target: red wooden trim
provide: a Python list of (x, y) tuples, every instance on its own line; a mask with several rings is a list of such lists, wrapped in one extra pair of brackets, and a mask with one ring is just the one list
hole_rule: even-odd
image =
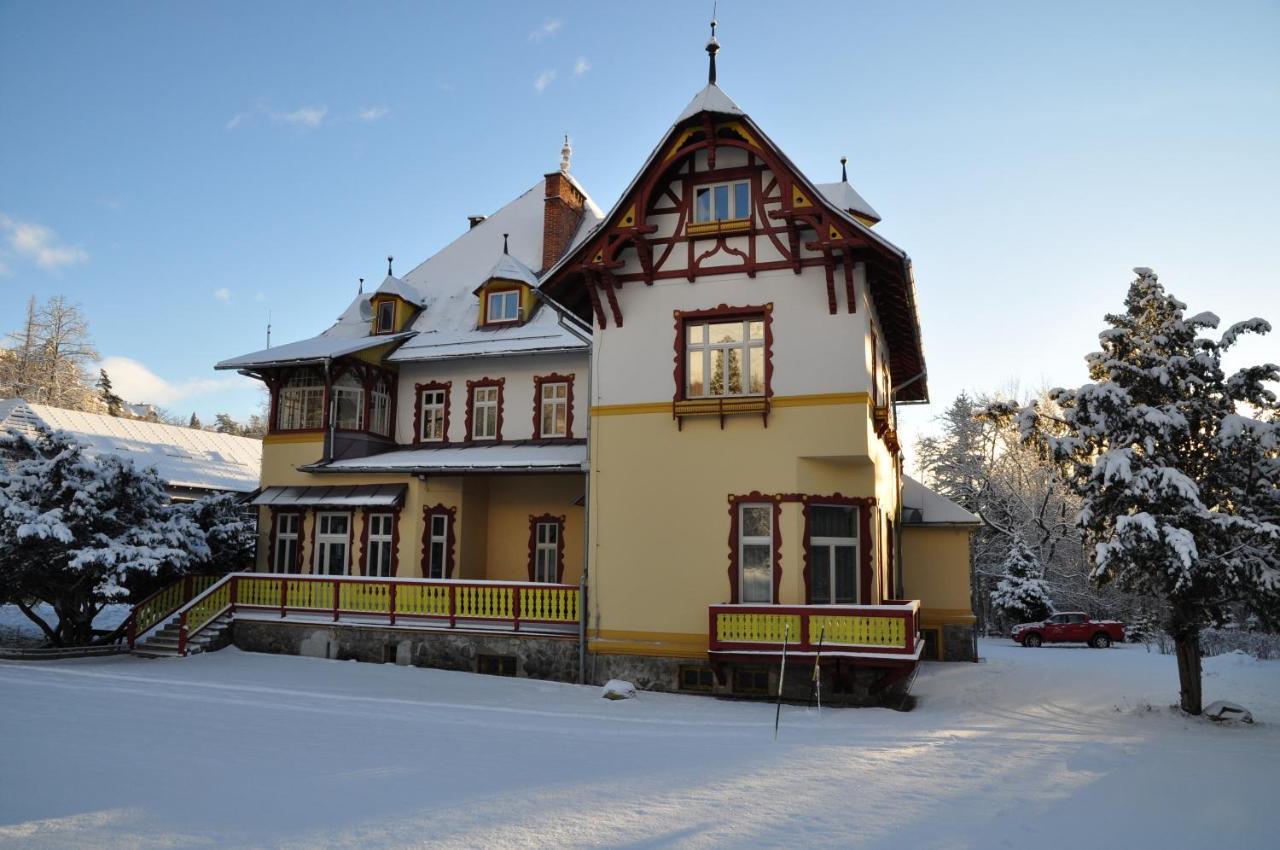
[(730, 585), (730, 603), (735, 604), (739, 603), (740, 581), (740, 546), (739, 533), (740, 515), (739, 506), (746, 504), (769, 504), (772, 508), (772, 598), (775, 603), (778, 598), (782, 575), (781, 552), (781, 500), (774, 496), (754, 491), (746, 495), (729, 495), (730, 520), (729, 543), (730, 548), (728, 574)]
[(452, 578), (455, 565), (455, 552), (456, 540), (455, 533), (456, 507), (448, 506), (441, 503), (435, 505), (424, 507), (423, 518), (422, 553), (420, 571), (424, 578), (429, 578), (427, 572), (430, 564), (431, 518), (437, 515), (443, 515), (447, 517), (446, 526), (446, 534), (444, 578)]
[[(309, 574), (315, 574), (316, 570), (317, 555), (316, 546), (316, 538), (318, 527), (318, 521), (319, 511), (313, 510), (308, 512), (311, 517), (310, 550), (310, 557)], [(302, 574), (303, 568), (307, 566), (305, 562), (300, 565), (299, 574)], [(302, 541), (302, 531), (300, 525), (299, 532), (299, 540)], [(303, 548), (299, 545), (299, 549)]]
[(811, 531), (810, 505), (841, 505), (859, 507), (859, 559), (860, 605), (872, 604), (870, 595), (872, 566), (871, 556), (872, 544), (870, 536), (870, 514), (877, 501), (874, 497), (847, 497), (837, 492), (831, 495), (791, 494), (787, 501), (798, 501), (802, 503), (803, 535), (801, 548), (804, 595), (807, 604), (826, 604), (813, 601), (811, 585), (810, 560), (811, 556), (809, 543)]
[(270, 521), (268, 529), (268, 545), (267, 572), (276, 572), (276, 566), (275, 562), (276, 558), (278, 545), (277, 540), (277, 516), (279, 512), (274, 508), (269, 508), (268, 511), (270, 517)]
[[(476, 442), (487, 443), (501, 441), (504, 409), (504, 391), (505, 377), (496, 378), (484, 377), (479, 379), (467, 381), (467, 406), (465, 416), (465, 438), (467, 443)], [(473, 434), (474, 401), (475, 389), (482, 387), (497, 387), (497, 416), (495, 436), (491, 439), (487, 438), (475, 440)]]
[(277, 572), (276, 557), (277, 553), (280, 530), (278, 516), (292, 515), (298, 517), (297, 530), (297, 536), (294, 554), (294, 565), (291, 571), (286, 564), (285, 572), (300, 573), (302, 568), (303, 530), (305, 515), (304, 511), (281, 509), (270, 507), (271, 521), (269, 544), (268, 572)]
[[(562, 375), (555, 372), (547, 375), (534, 377), (533, 426), (533, 440), (573, 440), (573, 432), (574, 374)], [(561, 437), (550, 437), (544, 438), (541, 433), (541, 415), (542, 401), (541, 396), (543, 384), (567, 383), (566, 401), (567, 405), (566, 418), (566, 433)]]
[[(401, 514), (401, 508), (397, 506), (392, 510), (392, 530), (391, 551), (390, 574), (393, 578), (398, 575), (398, 560), (399, 538)], [(391, 609), (394, 613), (394, 604)]]
[[(675, 327), (675, 338), (674, 347), (675, 357), (673, 374), (675, 385), (673, 403), (686, 400), (687, 350), (687, 328), (689, 324), (737, 319), (744, 320), (761, 320), (764, 324), (764, 399), (771, 399), (773, 394), (772, 386), (773, 368), (773, 343), (772, 324), (773, 302), (761, 305), (732, 307), (724, 304), (708, 309), (688, 311), (674, 311)], [(704, 380), (709, 380), (709, 376), (704, 376)]]
[[(415, 384), (414, 433), (411, 441), (416, 445), (445, 445), (449, 443), (449, 433), (451, 398), (451, 381), (430, 381)], [(442, 438), (438, 440), (423, 440), (422, 435), (423, 415), (422, 394), (427, 391), (443, 391), (444, 398), (442, 432)]]
[(370, 516), (372, 512), (370, 508), (366, 507), (361, 510), (362, 524), (362, 530), (359, 545), (359, 552), (355, 564), (355, 569), (348, 571), (353, 575), (367, 576), (367, 569), (366, 556), (368, 551), (369, 531), (369, 524)]
[[(860, 608), (869, 606), (818, 605), (802, 606), (759, 604), (743, 606), (710, 605), (708, 609), (709, 619), (709, 651), (719, 653), (750, 650), (780, 654), (781, 648), (779, 644), (742, 641), (722, 641), (717, 637), (716, 618), (719, 613), (758, 613), (795, 615), (801, 618), (800, 634), (789, 644), (789, 651), (812, 653), (818, 648), (809, 639), (809, 618), (814, 615), (825, 616), (840, 612), (847, 607)], [(824, 643), (824, 650), (830, 652), (851, 651), (890, 655), (911, 656), (915, 653), (917, 624), (915, 612), (908, 608), (898, 611), (854, 611), (854, 615), (890, 619), (904, 620), (904, 647), (887, 647), (851, 644)], [(878, 659), (860, 659), (856, 663), (873, 663)]]
[(561, 583), (563, 579), (564, 568), (565, 532), (565, 515), (554, 516), (548, 513), (529, 517), (529, 540), (528, 581), (536, 581), (535, 575), (537, 544), (537, 528), (539, 524), (548, 523), (557, 525), (556, 584)]

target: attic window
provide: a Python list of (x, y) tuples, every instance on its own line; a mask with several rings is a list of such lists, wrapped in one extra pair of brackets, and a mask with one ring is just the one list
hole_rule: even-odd
[(749, 183), (743, 180), (698, 187), (695, 191), (694, 223), (705, 223), (746, 220), (750, 217), (750, 200)]
[(498, 323), (517, 322), (519, 318), (519, 308), (520, 294), (516, 289), (496, 292), (491, 292), (487, 295), (486, 318), (486, 323)]
[(380, 334), (393, 332), (395, 329), (395, 302), (391, 300), (384, 300), (377, 303), (376, 333)]

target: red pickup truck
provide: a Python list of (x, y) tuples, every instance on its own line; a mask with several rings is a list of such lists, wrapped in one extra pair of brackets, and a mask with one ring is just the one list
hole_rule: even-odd
[(1080, 642), (1096, 648), (1107, 648), (1114, 642), (1124, 642), (1124, 624), (1117, 621), (1093, 621), (1083, 612), (1054, 613), (1042, 622), (1022, 624), (1013, 627), (1011, 636), (1013, 640), (1027, 647), (1040, 647), (1043, 643), (1058, 642)]

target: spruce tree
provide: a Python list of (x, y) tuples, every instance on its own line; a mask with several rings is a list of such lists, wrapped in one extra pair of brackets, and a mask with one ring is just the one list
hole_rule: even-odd
[(1053, 607), (1043, 575), (1043, 568), (1038, 558), (1021, 538), (1015, 538), (1002, 565), (1004, 574), (991, 595), (993, 605), (1001, 617), (1010, 624), (1042, 621), (1052, 613)]
[[(1109, 327), (1100, 334), (1101, 350), (1086, 356), (1092, 383), (1049, 393), (1061, 412), (1053, 413), (1033, 404), (1016, 412), (1023, 437), (1045, 447), (1083, 503), (1077, 521), (1094, 545), (1091, 554), (1093, 580), (1159, 601), (1161, 626), (1176, 645), (1182, 710), (1193, 715), (1202, 711), (1200, 631), (1244, 610), (1272, 628), (1280, 622), (1280, 425), (1275, 424), (1276, 396), (1265, 384), (1280, 380), (1280, 368), (1273, 363), (1245, 367), (1227, 375), (1221, 359), (1245, 333), (1267, 333), (1271, 326), (1258, 317), (1232, 325), (1216, 339), (1200, 333), (1218, 327), (1219, 317), (1207, 312), (1184, 318), (1185, 305), (1165, 292), (1152, 270), (1138, 267), (1122, 312), (1105, 317)], [(1013, 405), (995, 405), (988, 411), (996, 416), (1014, 414)]]
[(96, 384), (102, 402), (106, 405), (108, 414), (114, 417), (120, 417), (124, 400), (114, 393), (112, 383), (105, 369), (99, 369), (99, 378)]

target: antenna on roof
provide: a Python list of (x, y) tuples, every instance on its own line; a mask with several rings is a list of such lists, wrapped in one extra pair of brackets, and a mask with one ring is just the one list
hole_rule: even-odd
[(508, 253), (508, 238), (509, 234), (505, 233), (503, 235), (503, 251), (504, 255)]
[(362, 276), (359, 280), (358, 294), (363, 294), (363, 285), (364, 279)]
[(271, 311), (269, 307), (268, 314), (268, 318), (266, 330), (266, 347), (268, 350), (271, 346)]
[(570, 143), (569, 135), (566, 133), (564, 136), (564, 144), (561, 151), (560, 171), (564, 173), (568, 173), (570, 166), (570, 161), (572, 150)]
[(387, 258), (388, 264), (388, 271), (387, 273), (389, 277), (393, 276), (392, 271), (392, 267), (393, 257), (389, 255)]
[(847, 157), (843, 155), (840, 159), (842, 170), (842, 182), (847, 182), (847, 167), (846, 169)]
[(706, 51), (709, 56), (709, 65), (708, 80), (709, 84), (716, 84), (717, 80), (716, 65), (716, 55), (719, 49), (719, 44), (716, 38), (715, 33), (717, 22), (715, 18), (717, 3), (713, 3), (713, 16), (710, 23), (711, 31), (710, 38), (706, 45)]

